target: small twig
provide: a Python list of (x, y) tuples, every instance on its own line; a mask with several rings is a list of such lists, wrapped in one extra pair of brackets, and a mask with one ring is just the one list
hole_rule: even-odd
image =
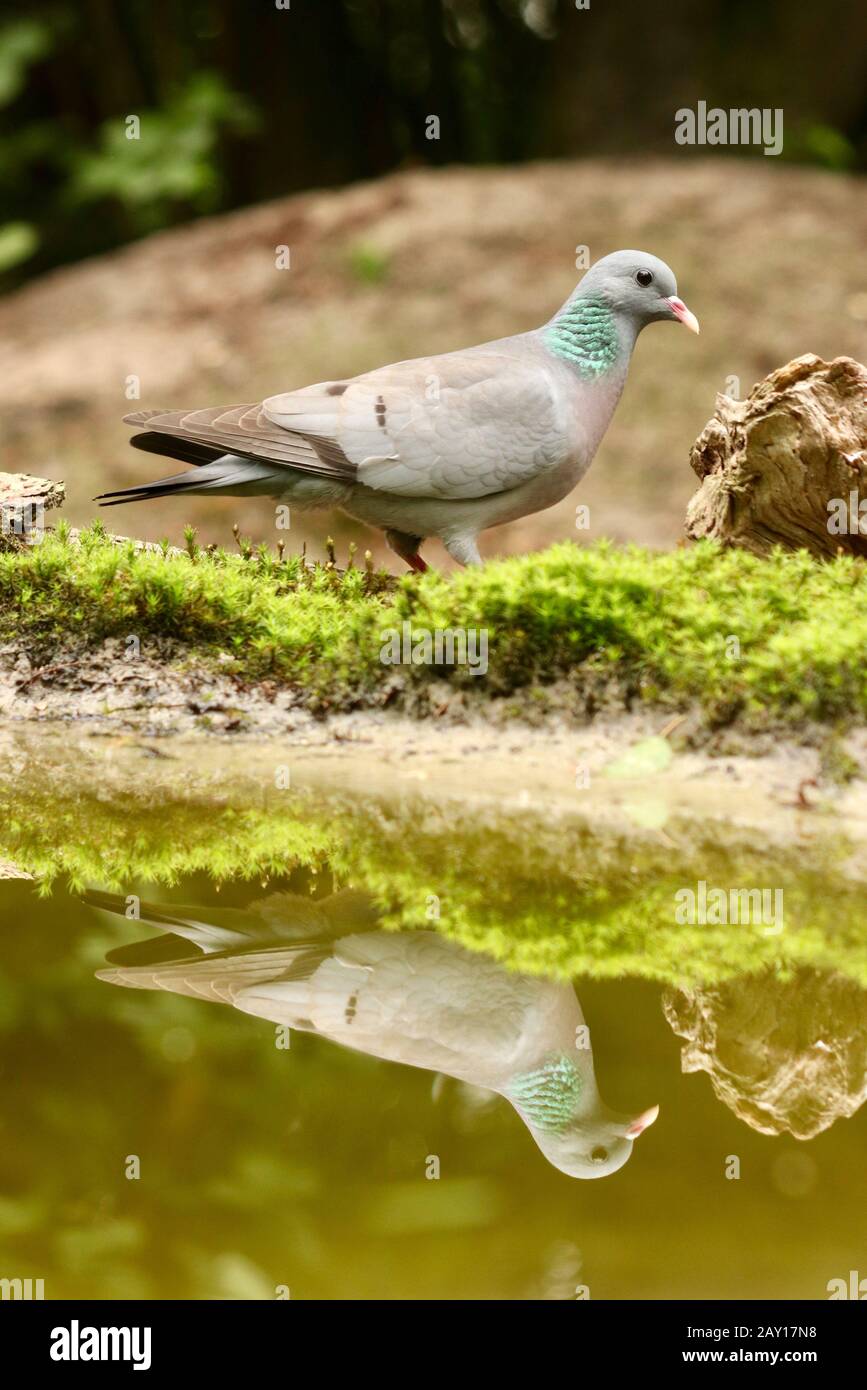
[(75, 667), (80, 664), (79, 659), (73, 660), (61, 661), (48, 664), (37, 669), (16, 683), (16, 689), (20, 690), (29, 684), (40, 679), (45, 675), (66, 668)]

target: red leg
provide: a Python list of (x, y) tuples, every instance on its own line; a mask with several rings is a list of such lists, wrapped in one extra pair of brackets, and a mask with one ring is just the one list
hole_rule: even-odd
[(387, 530), (385, 534), (387, 543), (391, 549), (415, 571), (421, 573), (427, 572), (428, 566), (418, 552), (421, 542), (423, 538), (392, 530)]

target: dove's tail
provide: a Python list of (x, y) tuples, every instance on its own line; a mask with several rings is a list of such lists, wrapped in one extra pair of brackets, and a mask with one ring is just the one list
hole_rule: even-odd
[[(83, 901), (98, 908), (126, 917), (134, 902), (136, 921), (166, 933), (114, 949), (106, 954), (109, 966), (96, 972), (96, 978), (113, 984), (142, 989), (161, 990), (233, 1004), (239, 992), (277, 977), (306, 979), (330, 952), (331, 944), (308, 939), (289, 944), (277, 941), (262, 942), (261, 934), (265, 925), (257, 914), (231, 909), (209, 911), (209, 915), (235, 921), (246, 930), (201, 920), (199, 908), (157, 904), (93, 890), (82, 894)], [(291, 902), (294, 895), (287, 894), (280, 897)]]
[[(182, 939), (175, 944), (188, 956), (190, 942), (205, 954), (243, 947), (250, 944), (250, 934), (236, 928), (202, 920), (196, 908), (181, 906), (173, 909), (171, 905), (162, 906), (141, 900), (99, 891), (87, 891), (81, 895), (83, 902), (119, 916), (130, 917), (136, 922)], [(152, 961), (158, 955), (165, 959), (167, 949), (171, 955), (171, 947), (164, 936), (126, 946), (107, 954), (107, 959), (129, 962), (139, 959), (142, 954)]]
[(170, 457), (195, 465), (196, 470), (100, 495), (97, 499), (104, 507), (180, 493), (197, 495), (218, 492), (234, 495), (279, 495), (286, 487), (287, 470), (266, 461), (255, 461), (189, 440), (149, 431), (134, 436), (131, 440), (132, 445), (147, 452)]
[(111, 967), (97, 972), (97, 978), (116, 984), (148, 989), (161, 989), (234, 1003), (237, 991), (273, 978), (304, 980), (329, 956), (337, 939), (375, 926), (379, 909), (366, 892), (343, 889), (320, 901), (288, 892), (275, 893), (244, 908), (209, 908), (170, 904), (163, 905), (95, 890), (82, 893), (82, 900), (91, 906), (125, 917), (165, 933), (113, 949), (105, 956)]

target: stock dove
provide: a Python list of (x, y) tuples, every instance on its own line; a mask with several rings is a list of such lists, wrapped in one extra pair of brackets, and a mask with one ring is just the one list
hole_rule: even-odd
[(135, 447), (197, 465), (195, 470), (100, 496), (107, 506), (177, 493), (269, 496), (298, 509), (337, 507), (358, 520), (384, 530), (388, 544), (412, 569), (425, 570), (418, 548), (426, 537), (440, 537), (450, 555), (461, 564), (479, 563), (478, 533), (549, 507), (567, 495), (588, 469), (622, 393), (634, 344), (641, 329), (653, 321), (676, 320), (698, 333), (698, 321), (677, 294), (676, 279), (667, 264), (647, 253), (624, 250), (605, 257), (590, 268), (561, 309), (540, 329), (446, 354), (400, 362), (349, 379), (319, 383), (250, 405), (186, 411), (141, 410), (124, 418), (142, 431), (131, 438)]
[[(635, 1138), (655, 1120), (658, 1106), (635, 1117), (619, 1116), (602, 1102), (596, 1085), (592, 1051), (578, 1000), (570, 984), (515, 974), (485, 956), (472, 953), (432, 931), (375, 931), (376, 911), (368, 894), (345, 890), (319, 902), (286, 893), (272, 895), (245, 909), (209, 909), (140, 903), (140, 920), (170, 935), (112, 950), (97, 978), (119, 985), (169, 991), (228, 1004), (241, 1011), (293, 1029), (308, 1031), (370, 1055), (445, 1074), (502, 1095), (514, 1106), (548, 1161), (568, 1175), (589, 1179), (613, 1173), (629, 1159)], [(126, 898), (94, 891), (83, 896), (92, 906), (125, 915)]]

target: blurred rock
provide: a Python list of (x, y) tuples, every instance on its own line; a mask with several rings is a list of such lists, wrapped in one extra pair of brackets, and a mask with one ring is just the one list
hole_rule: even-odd
[(833, 557), (839, 551), (867, 555), (867, 499), (864, 508), (862, 533), (859, 514), (859, 497), (867, 497), (867, 368), (845, 356), (828, 363), (809, 353), (779, 368), (754, 387), (744, 402), (718, 394), (716, 412), (693, 445), (689, 461), (703, 484), (688, 504), (686, 531), (691, 540), (708, 537), (764, 555), (777, 543), (788, 549), (805, 548), (818, 557)]
[(843, 975), (804, 971), (783, 982), (770, 975), (737, 978), (715, 988), (669, 991), (663, 997), (663, 1011), (675, 1034), (687, 1040), (681, 1054), (683, 1072), (707, 1071), (717, 1096), (753, 1129), (772, 1136), (786, 1132), (805, 1140), (830, 1127), (837, 1118), (854, 1115), (867, 1097), (867, 992)]

